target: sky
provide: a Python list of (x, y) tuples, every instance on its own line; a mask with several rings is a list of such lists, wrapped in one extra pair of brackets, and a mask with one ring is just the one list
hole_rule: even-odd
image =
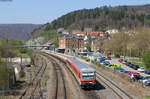
[(40, 24), (44, 24), (50, 22), (59, 17), (73, 11), (86, 8), (87, 9), (99, 7), (107, 5), (115, 6), (122, 5), (139, 5), (150, 4), (150, 0), (0, 0), (0, 24), (10, 24), (25, 23)]

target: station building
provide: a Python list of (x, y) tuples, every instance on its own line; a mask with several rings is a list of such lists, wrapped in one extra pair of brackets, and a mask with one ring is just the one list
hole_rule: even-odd
[(59, 48), (64, 48), (66, 53), (70, 53), (71, 52), (75, 53), (82, 52), (84, 47), (84, 37), (83, 36), (79, 36), (72, 34), (68, 34), (70, 35), (65, 35), (61, 37), (59, 37)]

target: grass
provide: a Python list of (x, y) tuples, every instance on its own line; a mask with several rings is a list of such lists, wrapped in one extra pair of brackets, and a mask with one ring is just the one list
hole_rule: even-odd
[(8, 74), (7, 67), (6, 69), (6, 64), (5, 63), (0, 61), (0, 80), (7, 80)]
[(17, 55), (23, 58), (29, 58), (31, 57), (27, 54), (18, 53), (20, 54)]
[(78, 58), (85, 60), (86, 61), (90, 61), (86, 58), (88, 57), (81, 56)]
[(145, 96), (144, 99), (150, 99), (150, 96)]
[(49, 69), (46, 69), (44, 73), (44, 80), (42, 80), (42, 84), (43, 82), (46, 86), (47, 84), (47, 82), (49, 78)]
[(92, 61), (92, 63), (98, 66), (100, 66), (100, 64), (96, 61)]
[(141, 61), (143, 60), (131, 59), (129, 61), (134, 64), (141, 66), (139, 67), (144, 67), (144, 63)]

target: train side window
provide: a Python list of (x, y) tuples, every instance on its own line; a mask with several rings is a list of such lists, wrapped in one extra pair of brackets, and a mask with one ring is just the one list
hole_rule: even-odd
[(68, 63), (70, 67), (71, 68), (73, 68), (71, 69), (75, 72), (74, 73), (78, 74), (78, 69), (77, 71), (76, 67), (73, 66), (72, 63), (68, 62)]

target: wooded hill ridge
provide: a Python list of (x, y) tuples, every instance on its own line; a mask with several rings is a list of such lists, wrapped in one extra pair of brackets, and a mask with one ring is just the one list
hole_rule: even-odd
[(32, 24), (0, 24), (0, 37), (3, 37), (8, 39), (21, 40), (27, 40), (28, 38), (31, 34), (32, 31), (33, 33), (33, 30), (40, 27), (42, 25)]
[(126, 28), (133, 29), (131, 28), (144, 27), (150, 27), (150, 5), (141, 5), (137, 6), (119, 6), (115, 7), (107, 6), (102, 7), (93, 9), (85, 9), (74, 11), (62, 16), (55, 20), (50, 23), (45, 24), (45, 25), (38, 29), (33, 32), (34, 35), (34, 32), (43, 30), (46, 31), (52, 29), (57, 29), (62, 27), (69, 30), (77, 29), (82, 30), (85, 28), (83, 27), (92, 27), (95, 31), (100, 30), (104, 30), (114, 28), (119, 29)]

